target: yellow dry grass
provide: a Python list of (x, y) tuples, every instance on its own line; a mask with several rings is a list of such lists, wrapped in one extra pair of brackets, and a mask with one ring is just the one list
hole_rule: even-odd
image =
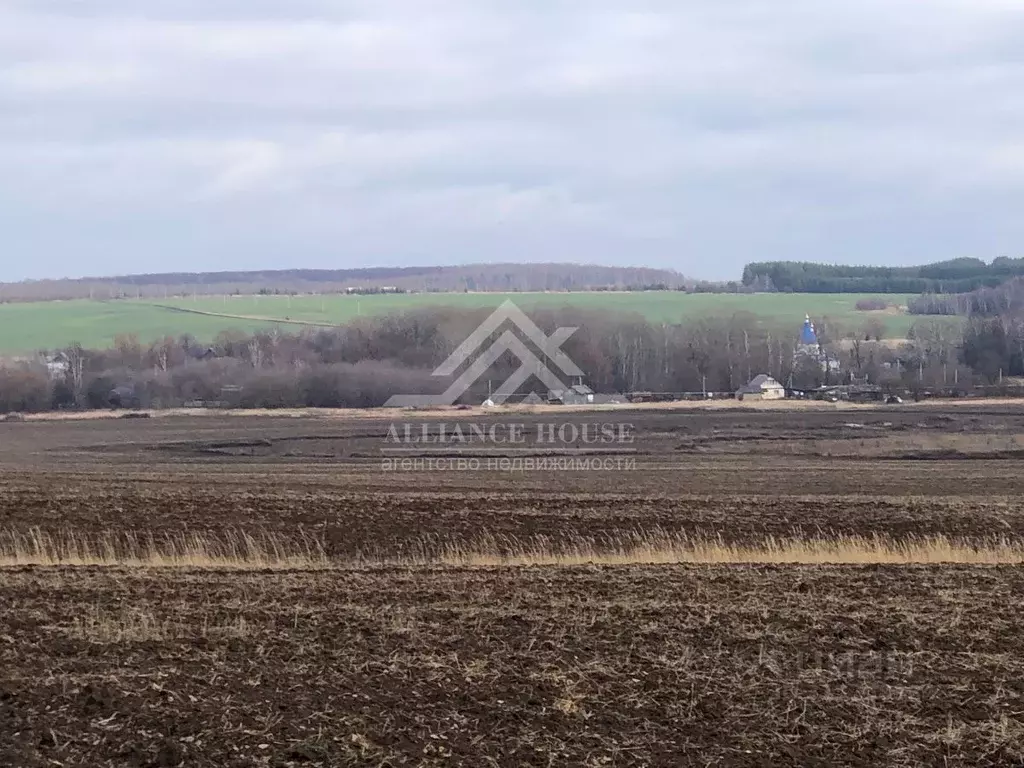
[(649, 533), (635, 532), (610, 541), (571, 540), (567, 542), (542, 539), (523, 541), (511, 538), (477, 540), (468, 544), (429, 548), (401, 557), (375, 556), (329, 557), (321, 543), (309, 538), (234, 531), (218, 535), (195, 533), (161, 537), (112, 534), (89, 538), (72, 532), (52, 533), (35, 528), (27, 533), (0, 532), (0, 567), (47, 566), (260, 570), (307, 570), (362, 567), (510, 567), (604, 565), (617, 566), (682, 564), (863, 565), (966, 564), (981, 565), (1024, 564), (1024, 541), (993, 537), (984, 541), (960, 541), (943, 536), (896, 539), (882, 536), (830, 536), (771, 538), (752, 544), (739, 545), (712, 538), (692, 538), (659, 532)]
[[(458, 411), (460, 417), (467, 418), (475, 416), (502, 414), (560, 414), (580, 412), (601, 412), (683, 410), (715, 410), (752, 409), (768, 411), (855, 411), (884, 410), (891, 407), (878, 403), (831, 402), (812, 400), (742, 401), (725, 399), (710, 400), (590, 405), (537, 405), (511, 404), (495, 408), (474, 407)], [(452, 415), (456, 407), (438, 407), (421, 409), (389, 408), (344, 409), (334, 408), (232, 409), (177, 408), (149, 411), (152, 418), (185, 417), (225, 417), (246, 418), (251, 417), (304, 418), (347, 421), (371, 419), (428, 419)], [(1011, 398), (991, 398), (982, 400), (937, 399), (905, 403), (902, 408), (928, 409), (938, 407), (1019, 405), (1022, 400)], [(24, 415), (27, 422), (117, 419), (124, 414), (120, 411), (102, 411), (49, 412)]]
[(105, 566), (163, 568), (222, 568), (252, 570), (268, 569), (279, 570), (328, 568), (330, 563), (319, 542), (301, 536), (297, 539), (268, 534), (253, 534), (242, 531), (231, 531), (225, 534), (184, 533), (171, 536), (141, 536), (134, 534), (106, 534), (92, 538), (68, 531), (53, 533), (37, 528), (24, 532), (0, 532), (0, 567), (36, 566)]
[(995, 538), (982, 542), (959, 542), (942, 535), (900, 540), (879, 536), (850, 536), (780, 539), (770, 538), (752, 545), (729, 544), (719, 539), (693, 539), (656, 536), (620, 547), (610, 547), (580, 543), (568, 548), (555, 549), (544, 546), (453, 548), (441, 555), (443, 564), (455, 566), (540, 566), (697, 564), (708, 565), (744, 564), (797, 565), (869, 565), (962, 564), (991, 565), (1024, 563), (1024, 542)]

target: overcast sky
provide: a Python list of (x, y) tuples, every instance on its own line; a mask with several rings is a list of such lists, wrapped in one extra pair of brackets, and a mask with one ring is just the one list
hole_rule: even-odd
[(7, 0), (0, 2), (0, 280), (152, 271), (435, 264), (487, 261), (573, 261), (670, 267), (701, 278), (737, 278), (743, 263), (760, 258), (907, 264), (963, 256), (1024, 255), (1024, 3), (1019, 0), (778, 0)]

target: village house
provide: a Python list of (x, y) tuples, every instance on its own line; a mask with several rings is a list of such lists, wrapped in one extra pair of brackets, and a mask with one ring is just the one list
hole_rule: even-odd
[(760, 374), (754, 378), (747, 384), (736, 391), (736, 400), (770, 400), (783, 399), (785, 395), (785, 387), (768, 374)]
[(594, 393), (591, 388), (581, 383), (579, 383), (567, 389), (550, 390), (548, 394), (548, 399), (549, 403), (556, 404), (571, 405), (590, 404), (594, 403)]

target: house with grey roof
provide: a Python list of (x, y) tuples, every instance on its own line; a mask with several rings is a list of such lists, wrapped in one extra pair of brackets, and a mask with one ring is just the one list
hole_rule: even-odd
[(785, 395), (785, 387), (772, 377), (766, 374), (760, 374), (752, 379), (749, 383), (735, 391), (737, 400), (770, 400), (783, 399)]

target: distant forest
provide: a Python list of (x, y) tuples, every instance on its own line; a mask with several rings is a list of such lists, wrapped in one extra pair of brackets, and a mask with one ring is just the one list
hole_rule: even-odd
[(503, 292), (633, 290), (654, 289), (676, 290), (692, 287), (694, 283), (675, 271), (634, 267), (613, 267), (579, 264), (485, 264), (454, 266), (312, 270), (306, 269), (226, 272), (147, 274), (124, 276), (32, 281), (0, 284), (0, 301), (16, 302), (50, 300), (136, 298), (160, 298), (183, 295), (326, 293), (361, 292), (370, 293), (392, 290), (403, 292)]
[[(696, 281), (672, 270), (562, 263), (522, 264), (481, 264), (457, 266), (391, 267), (327, 270), (311, 269), (140, 274), (136, 275), (0, 283), (0, 302), (20, 302), (81, 299), (156, 298), (201, 295), (376, 293), (525, 292), (571, 292), (660, 290), (719, 293), (749, 293), (758, 292), (965, 295), (975, 291), (995, 288), (1009, 280), (1024, 276), (1024, 258), (999, 257), (990, 264), (975, 258), (964, 258), (911, 267), (858, 266), (786, 261), (756, 262), (745, 265), (741, 282)], [(934, 309), (916, 313), (937, 314), (960, 314), (948, 303), (941, 312)]]
[(1024, 276), (1024, 259), (1001, 257), (988, 264), (980, 259), (964, 258), (912, 267), (885, 267), (853, 266), (784, 261), (751, 263), (745, 267), (742, 278), (743, 285), (756, 290), (804, 293), (962, 293), (986, 287), (994, 287), (1013, 277)]

